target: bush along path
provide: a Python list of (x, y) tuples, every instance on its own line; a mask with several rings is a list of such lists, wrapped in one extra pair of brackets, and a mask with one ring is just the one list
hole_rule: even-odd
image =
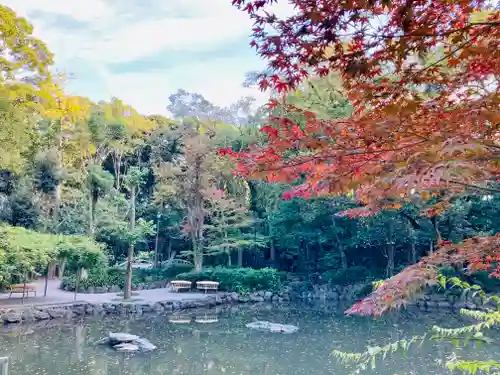
[[(177, 265), (164, 269), (140, 269), (134, 270), (132, 281), (132, 290), (139, 290), (165, 288), (173, 279), (191, 281), (195, 287), (197, 281), (214, 281), (219, 282), (219, 290), (226, 292), (237, 292), (245, 295), (251, 292), (267, 290), (278, 291), (282, 286), (282, 276), (277, 270), (269, 268), (258, 269), (246, 268), (226, 268), (218, 267), (206, 269), (200, 272), (191, 271), (192, 267), (188, 265)], [(113, 267), (89, 274), (87, 280), (81, 280), (78, 284), (78, 292), (92, 294), (97, 293), (120, 292), (124, 289), (125, 270)], [(76, 287), (76, 279), (74, 275), (63, 278), (60, 289), (73, 292)]]

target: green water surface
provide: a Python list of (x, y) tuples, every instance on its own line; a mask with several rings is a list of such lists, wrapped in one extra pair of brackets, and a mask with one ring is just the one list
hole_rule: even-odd
[[(342, 309), (293, 305), (278, 308), (266, 306), (259, 307), (239, 306), (197, 311), (179, 316), (145, 316), (135, 319), (111, 317), (59, 324), (52, 322), (34, 326), (5, 327), (0, 330), (0, 356), (9, 357), (8, 375), (202, 375), (276, 375), (349, 374), (348, 370), (330, 355), (332, 350), (363, 351), (367, 345), (381, 345), (392, 341), (426, 333), (434, 323), (445, 327), (456, 327), (470, 322), (456, 314), (407, 312), (379, 319), (343, 317)], [(498, 345), (457, 347), (450, 343), (429, 343), (410, 351), (407, 356), (396, 354), (365, 373), (385, 375), (401, 374), (412, 375), (444, 374), (448, 372), (435, 362), (454, 356), (466, 358), (494, 359)], [(154, 353), (130, 355), (116, 352), (108, 347), (95, 345), (95, 341), (106, 335), (110, 331), (128, 332), (147, 338), (159, 347)], [(290, 335), (255, 331), (245, 328), (245, 324), (255, 319), (297, 325), (301, 330)]]

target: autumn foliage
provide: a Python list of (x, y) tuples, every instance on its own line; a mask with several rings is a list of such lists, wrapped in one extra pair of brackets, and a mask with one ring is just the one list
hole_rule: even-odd
[[(301, 182), (283, 197), (341, 194), (353, 192), (363, 207), (344, 213), (351, 216), (370, 215), (382, 209), (396, 209), (415, 196), (424, 201), (438, 197), (426, 213), (431, 216), (439, 214), (453, 196), (465, 190), (484, 193), (490, 189), (489, 182), (498, 180), (500, 149), (500, 101), (498, 80), (500, 76), (500, 12), (487, 1), (408, 0), (294, 0), (295, 14), (282, 20), (269, 11), (274, 0), (232, 0), (233, 4), (249, 14), (254, 21), (252, 45), (267, 62), (272, 74), (261, 76), (261, 89), (269, 87), (283, 94), (300, 86), (301, 82), (311, 75), (340, 74), (343, 84), (343, 91), (355, 108), (354, 114), (348, 118), (324, 120), (311, 113), (273, 100), (270, 106), (282, 105), (281, 115), (270, 117), (269, 122), (262, 130), (268, 137), (267, 145), (237, 153), (223, 149), (222, 154), (231, 154), (238, 162), (238, 173), (250, 178), (261, 178), (270, 181)], [(388, 281), (371, 296), (347, 311), (356, 314), (378, 314), (390, 307), (404, 303), (410, 293), (433, 279), (437, 265), (460, 262), (467, 265), (490, 264), (498, 249), (498, 237), (473, 239), (455, 248), (450, 256), (450, 245), (444, 245), (433, 257), (425, 259)]]

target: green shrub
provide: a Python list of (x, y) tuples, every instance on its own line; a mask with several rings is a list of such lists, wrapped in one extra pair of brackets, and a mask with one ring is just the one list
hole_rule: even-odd
[(490, 277), (490, 272), (484, 271), (477, 271), (471, 274), (471, 278), (473, 283), (479, 285), (484, 291), (488, 293), (492, 293), (500, 291), (500, 279), (494, 277)]
[(177, 275), (177, 279), (194, 282), (201, 281), (214, 281), (219, 282), (219, 289), (224, 291), (249, 292), (260, 290), (277, 290), (281, 284), (280, 275), (277, 270), (270, 268), (257, 269), (249, 268), (231, 268), (215, 267), (217, 268), (206, 269), (199, 272), (188, 272)]
[(326, 271), (323, 275), (324, 280), (331, 284), (338, 285), (349, 285), (364, 282), (370, 277), (370, 272), (366, 267), (360, 266), (349, 267), (347, 270), (334, 270)]
[[(84, 290), (89, 288), (118, 286), (122, 289), (124, 288), (126, 271), (124, 268), (112, 267), (106, 269), (101, 269), (90, 272), (86, 280), (81, 280), (79, 284), (79, 290)], [(176, 264), (166, 268), (138, 269), (134, 269), (132, 277), (132, 287), (134, 288), (139, 284), (147, 284), (159, 281), (165, 281), (173, 279), (179, 274), (191, 270), (193, 266), (182, 264)], [(74, 291), (76, 286), (76, 275), (71, 275), (63, 278), (61, 282), (61, 289), (70, 291)]]

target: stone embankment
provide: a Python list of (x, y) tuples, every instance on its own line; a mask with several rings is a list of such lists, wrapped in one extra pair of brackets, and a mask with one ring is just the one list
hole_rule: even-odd
[(140, 315), (148, 313), (178, 312), (195, 308), (208, 308), (223, 304), (254, 303), (270, 301), (287, 301), (291, 298), (283, 293), (275, 294), (271, 292), (257, 292), (246, 295), (241, 295), (234, 293), (222, 293), (189, 299), (187, 295), (185, 299), (179, 300), (169, 300), (153, 302), (149, 302), (144, 300), (138, 300), (129, 302), (119, 301), (96, 303), (77, 301), (70, 303), (65, 303), (45, 305), (31, 305), (19, 306), (11, 308), (0, 308), (0, 317), (4, 324), (40, 321), (55, 319), (70, 319), (75, 317), (88, 316), (125, 315)]

